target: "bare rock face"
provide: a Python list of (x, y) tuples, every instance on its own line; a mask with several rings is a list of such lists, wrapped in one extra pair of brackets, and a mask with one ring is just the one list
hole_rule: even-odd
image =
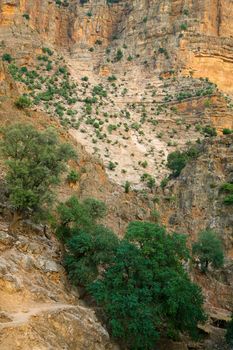
[(17, 237), (9, 235), (7, 231), (7, 223), (1, 221), (0, 228), (0, 247), (1, 251), (0, 262), (0, 346), (2, 350), (20, 349), (24, 350), (35, 349), (41, 350), (54, 349), (90, 349), (101, 350), (114, 348), (110, 342), (108, 333), (97, 320), (94, 311), (79, 303), (77, 294), (66, 281), (64, 269), (60, 263), (60, 246), (54, 237), (50, 240), (43, 236), (43, 230), (35, 232), (23, 228), (17, 233)]

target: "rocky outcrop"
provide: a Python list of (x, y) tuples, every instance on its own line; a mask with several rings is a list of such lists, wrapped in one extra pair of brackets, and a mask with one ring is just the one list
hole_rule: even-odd
[(43, 229), (38, 228), (34, 231), (26, 225), (17, 232), (17, 237), (7, 233), (8, 223), (1, 220), (0, 227), (0, 249), (1, 253), (0, 262), (0, 341), (2, 350), (23, 349), (21, 350), (38, 349), (86, 349), (100, 350), (107, 349), (117, 349), (110, 343), (108, 333), (97, 320), (94, 311), (84, 306), (78, 299), (77, 291), (73, 290), (66, 280), (64, 269), (61, 265), (61, 257), (59, 244), (53, 236), (49, 239), (43, 235)]

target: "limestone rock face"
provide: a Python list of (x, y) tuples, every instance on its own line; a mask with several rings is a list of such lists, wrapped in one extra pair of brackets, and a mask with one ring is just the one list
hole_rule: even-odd
[(19, 349), (26, 350), (33, 349), (44, 350), (51, 349), (101, 350), (114, 348), (110, 342), (108, 333), (97, 320), (94, 311), (86, 307), (78, 301), (78, 295), (67, 282), (64, 270), (60, 263), (60, 246), (54, 237), (50, 240), (43, 236), (43, 230), (39, 233), (23, 228), (17, 233), (17, 237), (9, 235), (7, 231), (7, 222), (0, 221), (0, 246), (1, 252), (0, 263), (0, 350), (8, 350)]

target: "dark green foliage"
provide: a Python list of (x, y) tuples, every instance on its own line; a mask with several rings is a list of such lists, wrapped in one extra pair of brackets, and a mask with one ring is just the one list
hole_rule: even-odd
[(20, 96), (15, 102), (15, 104), (18, 108), (22, 109), (27, 108), (31, 106), (31, 102), (30, 98), (24, 95)]
[(12, 62), (12, 56), (10, 54), (6, 53), (2, 55), (2, 60), (7, 62), (10, 63)]
[(227, 330), (225, 338), (228, 345), (229, 344), (231, 346), (233, 346), (233, 315), (232, 313), (231, 319), (228, 323), (227, 326)]
[(94, 87), (92, 91), (93, 96), (98, 95), (101, 97), (107, 97), (107, 94), (106, 89), (105, 91), (103, 87), (101, 84), (99, 85), (94, 86)]
[(168, 168), (172, 170), (172, 175), (175, 177), (179, 176), (181, 172), (181, 171), (185, 166), (187, 162), (188, 159), (186, 154), (183, 152), (178, 151), (174, 151), (168, 155), (167, 162), (167, 164)]
[(106, 267), (113, 260), (118, 243), (118, 238), (111, 230), (103, 226), (96, 226), (91, 227), (91, 230), (81, 230), (77, 229), (73, 231), (73, 235), (67, 242), (68, 253), (65, 257), (64, 263), (68, 271), (68, 275), (73, 284), (77, 285), (86, 286), (95, 280), (99, 274), (99, 267)]
[(170, 178), (166, 177), (165, 178), (161, 180), (160, 187), (163, 189), (166, 187), (169, 181), (169, 179)]
[(146, 183), (148, 188), (152, 191), (155, 186), (155, 179), (151, 176), (149, 176)]
[(28, 13), (24, 13), (23, 16), (27, 21), (28, 19), (29, 21), (30, 17)]
[(226, 135), (232, 134), (233, 132), (233, 130), (228, 128), (224, 128), (223, 130), (223, 134)]
[(108, 77), (108, 81), (111, 82), (118, 80), (117, 79), (115, 75), (112, 75)]
[(56, 134), (52, 128), (39, 132), (33, 126), (26, 124), (16, 124), (5, 129), (3, 133), (2, 149), (3, 153), (7, 159), (6, 164), (8, 169), (6, 179), (10, 197), (9, 200), (15, 211), (23, 215), (38, 213), (44, 210), (47, 205), (51, 203), (53, 193), (51, 185), (58, 183), (60, 174), (65, 168), (65, 162), (76, 155), (70, 145), (60, 143)]
[(225, 198), (224, 197), (223, 203), (227, 205), (233, 205), (233, 183), (224, 183), (220, 188), (220, 190), (228, 194)]
[(175, 151), (169, 154), (167, 160), (167, 167), (172, 170), (172, 176), (175, 177), (179, 176), (182, 170), (186, 165), (188, 161), (192, 160), (197, 158), (200, 152), (198, 148), (194, 147), (191, 147), (185, 151), (181, 152), (182, 151)]
[(77, 229), (89, 231), (96, 225), (96, 220), (104, 217), (106, 213), (106, 207), (104, 203), (95, 199), (90, 198), (85, 200), (81, 203), (77, 198), (73, 196), (66, 202), (59, 205), (57, 209), (59, 216), (59, 222), (57, 230), (57, 234), (60, 239), (64, 242), (71, 238)]
[(124, 187), (125, 193), (129, 193), (130, 189), (130, 182), (128, 181), (126, 181)]
[(125, 238), (117, 250), (115, 258), (103, 277), (92, 284), (89, 289), (99, 305), (103, 307), (107, 317), (109, 328), (113, 337), (119, 341), (123, 346), (134, 350), (155, 349), (157, 341), (161, 334), (174, 338), (178, 336), (179, 331), (187, 332), (193, 337), (197, 335), (197, 323), (206, 320), (202, 308), (203, 300), (200, 288), (193, 284), (184, 270), (181, 261), (188, 259), (188, 252), (185, 237), (177, 234), (168, 235), (163, 227), (155, 224), (144, 222), (134, 222), (129, 225)]
[(118, 3), (122, 0), (107, 0), (108, 5), (109, 4), (113, 4)]
[(46, 47), (43, 47), (42, 49), (43, 53), (48, 54), (50, 56), (54, 55), (53, 54), (53, 51), (50, 49)]
[(229, 205), (233, 205), (233, 195), (229, 195), (225, 197), (224, 200), (224, 204)]
[(115, 60), (117, 62), (121, 60), (123, 57), (123, 53), (121, 49), (118, 49), (116, 53), (114, 61)]
[(211, 136), (209, 137), (217, 136), (217, 133), (216, 128), (213, 127), (209, 125), (207, 125), (203, 127), (202, 130), (202, 131), (205, 136)]
[(223, 191), (227, 193), (233, 194), (233, 183), (225, 183), (223, 184), (222, 184), (220, 188), (222, 192)]
[(113, 171), (114, 169), (115, 171), (116, 165), (116, 164), (111, 161), (109, 161), (108, 165), (108, 169)]
[(192, 248), (193, 256), (198, 258), (200, 265), (201, 263), (201, 268), (203, 272), (207, 271), (208, 269), (209, 264), (210, 264), (215, 268), (219, 268), (223, 266), (224, 260), (224, 256), (223, 249), (221, 241), (214, 232), (210, 230), (205, 230), (207, 231), (202, 231), (199, 235), (198, 241), (193, 244)]
[(98, 39), (97, 39), (95, 43), (97, 45), (102, 45), (102, 41)]
[(69, 174), (67, 176), (67, 181), (70, 183), (75, 183), (79, 180), (80, 176), (79, 173), (75, 170), (71, 170)]
[(102, 268), (107, 266), (112, 260), (114, 256), (116, 248), (118, 245), (118, 239), (114, 233), (109, 229), (101, 225), (97, 225), (97, 220), (103, 218), (106, 213), (106, 207), (104, 203), (93, 198), (89, 198), (81, 202), (75, 197), (71, 197), (66, 203), (63, 203), (58, 206), (59, 222), (57, 229), (57, 235), (66, 245), (68, 250), (64, 262), (70, 279), (73, 284), (85, 286), (94, 281), (99, 274), (99, 269), (102, 265)]
[(183, 31), (187, 30), (188, 26), (187, 23), (183, 23), (180, 25), (180, 29)]

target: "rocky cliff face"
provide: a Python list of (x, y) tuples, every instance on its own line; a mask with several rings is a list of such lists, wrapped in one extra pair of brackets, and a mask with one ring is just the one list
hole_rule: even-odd
[(46, 238), (43, 234), (43, 229), (24, 226), (17, 233), (17, 237), (8, 234), (8, 223), (1, 220), (0, 233), (0, 250), (1, 254), (0, 261), (0, 341), (2, 350), (17, 349), (65, 349), (114, 349), (109, 340), (109, 335), (96, 319), (94, 312), (83, 305), (79, 302), (77, 292), (71, 289), (66, 280), (64, 269), (60, 264), (60, 248), (54, 237)]
[[(132, 220), (152, 219), (151, 214), (154, 209), (160, 212), (161, 221), (173, 231), (187, 232), (190, 242), (196, 238), (199, 231), (208, 227), (214, 229), (222, 237), (228, 258), (226, 269), (206, 278), (196, 273), (192, 275), (203, 288), (206, 296), (206, 306), (211, 315), (211, 323), (207, 333), (219, 334), (216, 339), (198, 346), (203, 349), (210, 349), (222, 339), (224, 331), (215, 325), (226, 321), (232, 308), (232, 209), (223, 205), (220, 187), (223, 182), (232, 181), (232, 137), (221, 135), (224, 128), (233, 129), (233, 85), (231, 81), (233, 70), (233, 4), (231, 0), (146, 0), (120, 1), (116, 4), (109, 5), (105, 0), (89, 0), (84, 4), (77, 0), (62, 1), (48, 0), (1, 0), (0, 5), (0, 55), (10, 54), (12, 59), (0, 61), (0, 125), (19, 120), (31, 121), (40, 127), (51, 124), (60, 130), (61, 125), (70, 132), (61, 131), (62, 136), (76, 143), (80, 161), (75, 165), (82, 175), (78, 186), (71, 187), (63, 184), (59, 191), (59, 198), (63, 200), (74, 193), (82, 197), (94, 196), (105, 201), (109, 208), (106, 224), (122, 235), (128, 222)], [(111, 348), (107, 333), (100, 326), (92, 312), (76, 302), (67, 289), (64, 273), (59, 263), (59, 248), (54, 240), (50, 242), (46, 238), (21, 231), (17, 242), (14, 237), (8, 237), (3, 224), (2, 235), (2, 276), (0, 288), (2, 323), (1, 329), (3, 349), (27, 348), (46, 349), (46, 341), (52, 349), (94, 349)], [(185, 168), (178, 180), (171, 181), (164, 190), (149, 188), (143, 177), (146, 172), (155, 180), (156, 186), (169, 173), (166, 165), (167, 155), (173, 151), (183, 149), (196, 141), (200, 142), (209, 136), (204, 132), (206, 126), (217, 130), (218, 138), (205, 141), (201, 156)], [(30, 111), (25, 114), (12, 107), (12, 102), (22, 93), (26, 93), (33, 103)], [(177, 345), (171, 344), (171, 348), (187, 349), (187, 342)], [(131, 188), (129, 194), (123, 192), (126, 180), (130, 182)], [(58, 271), (46, 271), (47, 260), (49, 265), (58, 267)], [(30, 244), (37, 246), (36, 251), (31, 251)], [(8, 300), (16, 300), (11, 309)], [(18, 259), (23, 262), (17, 266)]]
[[(147, 172), (160, 181), (167, 172), (165, 165), (167, 153), (203, 137), (201, 130), (206, 125), (213, 124), (220, 133), (223, 128), (232, 128), (232, 105), (230, 97), (224, 96), (224, 93), (231, 93), (231, 80), (226, 78), (232, 73), (232, 28), (227, 10), (231, 11), (231, 2), (213, 1), (210, 6), (208, 1), (193, 2), (189, 1), (134, 1), (130, 3), (121, 0), (118, 4), (107, 5), (105, 1), (89, 1), (83, 5), (77, 1), (66, 2), (67, 6), (57, 5), (55, 1), (4, 1), (0, 4), (1, 53), (8, 52), (13, 55), (18, 68), (25, 66), (41, 75), (32, 82), (17, 77), (19, 91), (29, 93), (35, 100), (35, 108), (57, 113), (63, 124), (73, 125), (72, 135), (85, 146), (88, 152), (98, 157), (104, 162), (110, 178), (122, 186), (127, 179), (138, 189), (144, 188), (139, 178), (144, 174), (143, 166), (146, 157)], [(71, 75), (71, 81), (74, 85), (71, 102), (61, 96), (54, 95), (36, 98), (48, 89), (48, 80), (52, 78), (54, 89), (54, 79), (60, 63), (66, 64)], [(47, 59), (43, 68), (43, 54), (42, 49), (45, 45), (63, 52), (63, 60), (57, 55)], [(113, 165), (114, 172), (108, 170), (110, 161)], [(214, 83), (224, 91), (219, 92)], [(94, 94), (95, 100), (89, 97)]]

